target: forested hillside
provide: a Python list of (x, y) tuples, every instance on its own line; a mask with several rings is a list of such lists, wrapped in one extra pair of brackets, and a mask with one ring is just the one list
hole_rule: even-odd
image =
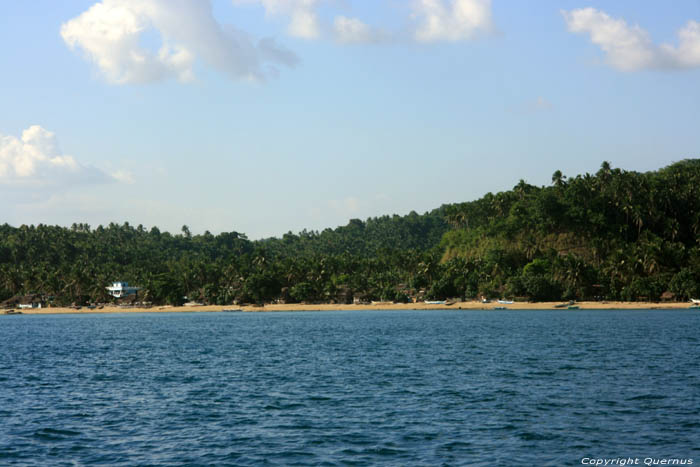
[(426, 253), (437, 246), (448, 227), (439, 209), (427, 214), (373, 218), (366, 221), (352, 220), (346, 226), (315, 232), (287, 233), (283, 237), (252, 241), (238, 233), (191, 235), (186, 225), (177, 236), (155, 228), (148, 230), (125, 223), (92, 229), (86, 224), (75, 224), (70, 228), (46, 225), (13, 227), (6, 224), (0, 227), (0, 301), (29, 294), (40, 294), (56, 304), (83, 304), (109, 301), (105, 287), (115, 280), (127, 281), (142, 288), (140, 299), (156, 303), (180, 304), (188, 299), (218, 304), (228, 304), (234, 301), (259, 303), (283, 298), (287, 301), (347, 301), (356, 296), (393, 299), (397, 297), (396, 284), (400, 283), (406, 270), (425, 261), (438, 263), (439, 255)]
[(189, 299), (215, 304), (276, 302), (348, 302), (355, 298), (366, 300), (393, 300), (495, 297), (541, 300), (600, 298), (634, 300), (657, 300), (664, 294), (682, 300), (700, 295), (700, 160), (686, 160), (652, 173), (628, 172), (603, 163), (598, 172), (568, 178), (558, 171), (553, 174), (551, 186), (537, 187), (522, 181), (510, 191), (487, 195), (475, 201), (444, 206), (428, 213), (350, 221), (346, 226), (255, 241), (239, 233), (191, 235), (186, 226), (176, 235), (126, 223), (94, 228), (78, 223), (69, 228), (53, 226), (0, 226), (0, 301), (33, 293), (56, 305), (108, 302), (105, 286), (122, 279), (142, 288), (139, 299), (157, 304), (179, 304)]
[(629, 300), (647, 299), (656, 300), (667, 290), (681, 299), (700, 294), (700, 159), (682, 161), (655, 172), (639, 173), (613, 169), (605, 162), (595, 175), (585, 174), (569, 179), (558, 171), (552, 175), (552, 187), (535, 187), (522, 181), (510, 191), (486, 196), (476, 201), (448, 206), (447, 219), (454, 228), (442, 238), (443, 260), (460, 259), (469, 264), (469, 271), (479, 271), (480, 278), (474, 277), (468, 295), (480, 291), (495, 293), (502, 291), (509, 296), (525, 296), (533, 299), (601, 297)]
[(303, 231), (297, 235), (288, 232), (281, 239), (271, 238), (260, 242), (276, 258), (295, 256), (312, 257), (318, 255), (332, 255), (349, 254), (359, 257), (373, 257), (383, 250), (411, 250), (426, 251), (438, 245), (443, 235), (449, 229), (444, 216), (444, 207), (423, 215), (412, 212), (406, 216), (394, 215), (368, 219), (364, 222), (358, 219), (352, 219), (347, 225), (333, 229), (326, 229), (320, 233)]

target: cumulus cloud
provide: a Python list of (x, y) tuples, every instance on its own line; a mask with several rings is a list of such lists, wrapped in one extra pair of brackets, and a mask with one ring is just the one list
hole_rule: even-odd
[(615, 68), (624, 71), (634, 71), (648, 69), (680, 69), (700, 67), (700, 23), (691, 20), (682, 28), (678, 32), (679, 42), (678, 46), (663, 44), (658, 46), (653, 43), (647, 31), (637, 25), (629, 26), (625, 20), (613, 18), (603, 11), (592, 8), (585, 8), (562, 12), (569, 31), (573, 33), (588, 33), (591, 41), (600, 47), (606, 55), (606, 61)]
[[(0, 135), (0, 185), (30, 185), (35, 186), (58, 185), (65, 183), (103, 183), (118, 180), (93, 167), (80, 164), (72, 156), (61, 154), (55, 134), (37, 125), (34, 125), (23, 131), (21, 138), (8, 135)], [(127, 172), (123, 172), (122, 177), (128, 176)]]
[(445, 41), (457, 41), (471, 39), (481, 34), (493, 31), (493, 26), (490, 0), (415, 0), (413, 7), (413, 17), (421, 22), (415, 32), (415, 39), (422, 42)]
[[(333, 6), (342, 5), (347, 6), (344, 2), (321, 0), (232, 0), (234, 5), (253, 4), (262, 6), (268, 16), (286, 16), (289, 20), (286, 32), (293, 36), (306, 39), (317, 39), (331, 36), (336, 42), (346, 44), (374, 44), (405, 39), (405, 33), (398, 31), (389, 31), (370, 26), (360, 18), (336, 15), (331, 25), (326, 23), (319, 14), (321, 4)], [(472, 39), (483, 33), (490, 33), (493, 29), (491, 6), (491, 0), (407, 0), (406, 3), (416, 24), (411, 30), (411, 40), (416, 40), (421, 42), (456, 41)]]
[[(255, 41), (247, 34), (230, 26), (222, 26), (213, 18), (210, 0), (102, 0), (81, 14), (62, 25), (61, 34), (67, 45), (73, 49), (82, 49), (88, 59), (94, 62), (108, 81), (118, 84), (153, 82), (174, 77), (184, 82), (191, 81), (195, 76), (194, 67), (196, 59), (201, 58), (204, 62), (234, 79), (264, 80), (269, 74), (276, 72), (275, 64), (292, 67), (298, 63), (298, 58), (294, 53), (277, 45), (270, 39)], [(154, 31), (160, 36), (160, 44), (149, 49), (145, 32)]]
[(268, 15), (283, 15), (289, 17), (289, 22), (287, 28), (288, 33), (293, 36), (305, 39), (315, 39), (321, 36), (321, 29), (318, 15), (316, 10), (319, 0), (233, 0), (233, 4), (257, 3), (261, 4), (265, 9)]
[(386, 35), (378, 30), (374, 29), (357, 18), (350, 18), (343, 16), (337, 16), (334, 20), (333, 28), (336, 41), (343, 43), (376, 43), (385, 40)]

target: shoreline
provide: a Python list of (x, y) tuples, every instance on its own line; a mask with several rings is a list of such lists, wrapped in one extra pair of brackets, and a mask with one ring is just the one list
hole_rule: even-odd
[[(90, 309), (86, 307), (79, 309), (67, 307), (54, 307), (14, 310), (26, 314), (78, 314), (145, 313), (213, 312), (221, 312), (225, 310), (240, 310), (244, 312), (279, 312), (302, 311), (408, 310), (492, 310), (504, 308), (508, 310), (549, 310), (570, 311), (567, 306), (561, 307), (563, 302), (517, 302), (510, 304), (502, 304), (497, 302), (485, 303), (478, 301), (466, 301), (449, 304), (403, 303), (387, 303), (351, 305), (339, 304), (269, 304), (262, 306), (211, 305), (191, 306), (163, 306), (123, 308), (118, 306), (105, 306), (100, 309)], [(694, 304), (687, 302), (670, 302), (666, 303), (646, 302), (634, 302), (602, 301), (600, 302), (575, 302), (579, 310), (593, 309), (600, 310), (678, 310), (689, 309)]]

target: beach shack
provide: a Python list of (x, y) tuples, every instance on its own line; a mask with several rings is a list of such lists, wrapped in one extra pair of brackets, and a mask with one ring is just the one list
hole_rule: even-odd
[(23, 309), (42, 308), (46, 306), (46, 297), (41, 294), (35, 294), (22, 295), (16, 295), (0, 303), (0, 308), (4, 309), (19, 308)]
[(21, 298), (17, 304), (18, 308), (23, 309), (41, 309), (44, 305), (41, 295), (31, 294), (31, 295), (27, 295)]
[(113, 282), (111, 286), (106, 287), (106, 288), (110, 295), (116, 298), (122, 298), (131, 295), (136, 295), (140, 287), (131, 286), (126, 282)]
[(672, 302), (676, 300), (676, 298), (675, 294), (669, 291), (665, 291), (665, 292), (661, 294), (660, 298), (662, 302)]

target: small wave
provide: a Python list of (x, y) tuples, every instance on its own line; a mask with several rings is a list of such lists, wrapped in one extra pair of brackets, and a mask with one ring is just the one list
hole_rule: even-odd
[(371, 454), (381, 456), (393, 456), (397, 455), (406, 454), (407, 450), (390, 447), (384, 446), (377, 446), (375, 447), (364, 450), (364, 454)]
[(99, 381), (97, 382), (108, 381), (116, 381), (117, 378), (113, 375), (103, 374), (97, 374), (92, 377), (93, 382), (94, 381)]
[(68, 437), (72, 437), (81, 435), (81, 433), (77, 431), (62, 429), (46, 428), (38, 430), (33, 434), (34, 437), (39, 439), (52, 441), (55, 440), (62, 440)]
[(518, 434), (518, 437), (526, 441), (540, 441), (557, 439), (560, 436), (551, 434), (553, 435), (542, 434), (531, 432), (523, 432)]
[(572, 365), (564, 365), (560, 367), (559, 366), (559, 370), (563, 370), (567, 371), (574, 370), (586, 370), (586, 368)]
[(424, 433), (410, 433), (403, 435), (401, 439), (405, 441), (430, 441), (438, 438), (439, 434), (437, 433), (431, 433), (428, 432)]
[(447, 451), (452, 451), (464, 448), (468, 448), (472, 446), (472, 443), (470, 443), (466, 441), (454, 440), (456, 441), (451, 441), (440, 446), (440, 449), (443, 449)]
[(69, 451), (74, 452), (79, 452), (91, 449), (90, 447), (82, 445), (74, 445), (69, 448)]
[(313, 401), (328, 401), (332, 400), (332, 398), (324, 396), (312, 396), (308, 397), (308, 400)]
[(295, 424), (292, 424), (276, 425), (275, 428), (281, 430), (289, 430), (293, 431), (298, 430), (310, 430), (314, 428), (313, 424), (307, 423), (299, 423)]
[(290, 403), (286, 404), (269, 404), (263, 407), (263, 410), (291, 410), (304, 407), (304, 404), (298, 403)]
[(617, 414), (628, 415), (634, 415), (639, 414), (642, 412), (638, 409), (626, 408), (627, 409), (623, 408), (621, 409), (617, 409), (613, 412)]
[(361, 455), (363, 453), (360, 450), (351, 448), (346, 448), (339, 451), (341, 454), (354, 457)]
[(667, 396), (655, 394), (647, 394), (643, 395), (641, 395), (635, 396), (627, 399), (625, 399), (629, 401), (642, 400), (660, 400), (665, 399), (668, 397)]

